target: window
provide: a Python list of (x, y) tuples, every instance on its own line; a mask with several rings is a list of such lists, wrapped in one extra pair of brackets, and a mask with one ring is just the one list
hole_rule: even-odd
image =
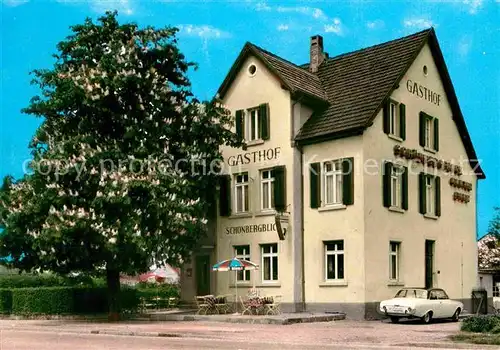
[(400, 208), (402, 203), (401, 195), (402, 173), (403, 173), (398, 167), (394, 166), (393, 165), (391, 172), (391, 206)]
[(389, 104), (390, 122), (390, 134), (397, 136), (399, 136), (399, 128), (397, 108), (397, 104), (395, 102), (391, 101)]
[(420, 132), (419, 130), (420, 145), (427, 150), (439, 151), (439, 122), (438, 118), (429, 115), (421, 111), (419, 116), (420, 120)]
[(430, 217), (435, 218), (441, 216), (441, 181), (439, 176), (423, 173), (419, 174), (419, 208), (420, 213), (426, 215), (426, 217)]
[(389, 265), (390, 280), (399, 280), (400, 260), (400, 242), (390, 242), (390, 246)]
[(278, 249), (277, 244), (267, 244), (261, 245), (262, 259), (262, 278), (263, 282), (269, 282), (278, 280)]
[[(236, 246), (234, 247), (235, 253), (236, 258), (243, 260), (251, 261), (250, 260), (250, 246), (248, 245), (244, 245), (240, 246)], [(237, 274), (237, 281), (240, 282), (246, 281), (250, 281), (250, 270), (246, 270), (242, 271), (238, 271)]]
[(235, 175), (235, 212), (240, 213), (249, 212), (249, 192), (248, 173), (243, 173)]
[(344, 243), (341, 239), (340, 241), (324, 242), (325, 251), (325, 280), (344, 280)]
[(274, 193), (275, 179), (273, 170), (265, 170), (261, 172), (261, 210), (269, 210), (274, 208), (275, 204)]
[(435, 200), (434, 195), (435, 191), (434, 186), (434, 178), (430, 176), (428, 176), (427, 175), (425, 184), (426, 200), (426, 212), (429, 213), (434, 213), (434, 208)]
[(249, 117), (247, 122), (248, 126), (247, 130), (249, 131), (247, 136), (247, 140), (252, 141), (260, 139), (259, 124), (259, 113), (258, 109), (254, 109), (248, 110), (248, 115)]
[(431, 149), (433, 148), (432, 141), (432, 119), (430, 118), (426, 118), (425, 127), (425, 144), (424, 146)]
[(333, 161), (325, 162), (323, 166), (324, 170), (324, 185), (323, 202), (325, 205), (342, 204), (342, 162), (338, 160)]

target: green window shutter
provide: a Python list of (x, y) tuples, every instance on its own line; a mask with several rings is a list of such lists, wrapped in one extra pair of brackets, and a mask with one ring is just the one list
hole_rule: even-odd
[(321, 199), (320, 193), (321, 183), (320, 179), (321, 179), (321, 163), (311, 163), (310, 166), (310, 207), (314, 209), (319, 208), (320, 204), (320, 197)]
[(426, 214), (426, 174), (422, 172), (419, 175), (419, 212), (422, 214)]
[(231, 179), (230, 175), (222, 175), (220, 178), (220, 193), (219, 208), (219, 212), (220, 216), (230, 216), (231, 212)]
[(259, 107), (259, 119), (261, 134), (261, 138), (264, 140), (268, 140), (270, 137), (270, 121), (269, 110), (269, 106), (266, 102), (265, 104), (261, 104)]
[(383, 203), (384, 207), (388, 207), (387, 208), (391, 206), (391, 176), (393, 164), (390, 162), (386, 162), (384, 163), (383, 184)]
[(425, 127), (426, 115), (424, 112), (420, 112), (419, 115), (419, 142), (420, 146), (424, 147), (425, 145)]
[(286, 170), (285, 166), (279, 166), (274, 168), (274, 192), (275, 210), (278, 212), (286, 212), (287, 205), (286, 200)]
[(244, 139), (244, 119), (243, 110), (237, 110), (235, 116), (236, 114), (236, 133), (240, 139)]
[(350, 205), (354, 204), (354, 158), (349, 158), (343, 159), (342, 164), (342, 169), (343, 173), (342, 184), (343, 190), (342, 197), (344, 205)]
[(404, 172), (402, 175), (402, 209), (407, 210), (408, 210), (408, 167), (403, 167), (404, 171)]
[(388, 100), (384, 103), (383, 110), (383, 127), (384, 133), (389, 134), (390, 132), (390, 117), (389, 104), (389, 100)]
[(406, 108), (405, 104), (401, 103), (399, 106), (400, 110), (400, 116), (399, 114), (400, 120), (400, 135), (401, 139), (405, 140), (406, 138)]
[(441, 184), (440, 177), (436, 175), (435, 180), (435, 215), (439, 217), (440, 215), (441, 217), (441, 199), (440, 182)]
[(439, 151), (439, 121), (436, 117), (434, 120), (434, 149), (437, 151)]

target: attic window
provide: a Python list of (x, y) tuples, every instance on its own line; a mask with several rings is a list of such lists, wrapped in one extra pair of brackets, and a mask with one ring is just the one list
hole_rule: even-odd
[(248, 68), (248, 72), (250, 76), (254, 76), (257, 70), (257, 67), (253, 64), (251, 64)]
[(426, 65), (424, 65), (423, 68), (423, 72), (424, 76), (427, 76), (428, 72), (428, 69)]

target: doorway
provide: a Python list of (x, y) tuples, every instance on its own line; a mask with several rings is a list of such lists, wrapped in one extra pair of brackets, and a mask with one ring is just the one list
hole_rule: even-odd
[(431, 240), (426, 240), (425, 243), (425, 288), (432, 288), (434, 283), (433, 279), (434, 263), (434, 249), (435, 241)]
[(195, 262), (196, 284), (196, 289), (197, 295), (206, 295), (210, 294), (210, 255), (200, 255), (195, 257)]

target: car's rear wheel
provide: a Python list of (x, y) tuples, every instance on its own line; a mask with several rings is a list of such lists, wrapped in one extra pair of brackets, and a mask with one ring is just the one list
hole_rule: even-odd
[(459, 321), (459, 317), (461, 312), (461, 310), (462, 309), (458, 308), (457, 309), (454, 314), (453, 313), (452, 320), (453, 322), (457, 322)]
[(431, 323), (432, 319), (432, 312), (430, 311), (426, 313), (422, 318), (423, 323), (427, 324)]
[(399, 317), (391, 316), (390, 319), (392, 323), (397, 323), (401, 320), (400, 319)]

